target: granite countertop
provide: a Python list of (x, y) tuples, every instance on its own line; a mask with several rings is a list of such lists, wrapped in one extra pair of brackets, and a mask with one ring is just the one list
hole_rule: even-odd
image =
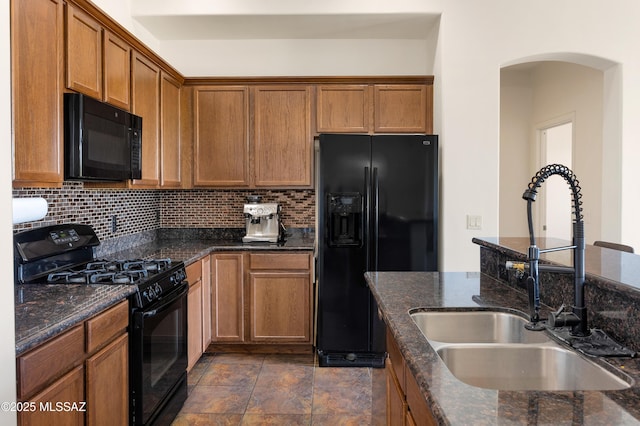
[[(15, 284), (16, 356), (65, 331), (133, 294), (136, 290), (136, 286), (116, 285), (85, 285), (81, 284), (37, 285), (21, 285)], [(183, 261), (187, 265), (213, 252), (220, 251), (281, 250), (285, 251), (314, 250), (314, 233), (295, 232), (287, 238), (285, 242), (277, 244), (261, 243), (244, 244), (236, 235), (222, 235), (188, 229), (181, 230), (177, 229), (164, 233), (161, 238), (127, 249), (99, 255), (105, 258), (116, 259), (169, 258), (176, 261)]]
[(395, 338), (411, 372), (415, 378), (438, 423), (459, 425), (482, 424), (640, 424), (640, 360), (627, 358), (609, 359), (605, 362), (620, 368), (636, 381), (630, 389), (615, 391), (543, 392), (535, 391), (502, 391), (479, 388), (464, 384), (453, 376), (409, 316), (409, 310), (416, 308), (479, 308), (488, 306), (515, 309), (521, 312), (527, 312), (526, 295), (484, 274), (457, 272), (446, 273), (430, 272), (367, 272), (366, 278), (389, 330)]
[[(590, 245), (586, 245), (585, 252), (585, 274), (605, 279), (611, 283), (622, 284), (635, 289), (640, 289), (640, 255)], [(526, 258), (530, 241), (528, 237), (483, 237), (479, 238), (473, 238), (473, 242), (481, 246), (503, 251), (508, 249), (512, 252), (522, 254), (523, 259)], [(572, 249), (541, 254), (540, 259), (552, 263), (569, 266), (573, 264), (573, 254)], [(570, 241), (552, 238), (536, 238), (536, 244), (541, 250), (545, 249), (572, 245)]]
[(15, 314), (16, 356), (63, 332), (125, 299), (137, 289), (133, 286), (121, 285), (103, 285), (62, 284), (58, 285), (15, 285)]
[(191, 230), (175, 230), (170, 233), (164, 233), (162, 237), (151, 242), (128, 249), (115, 252), (107, 256), (114, 259), (164, 258), (181, 261), (188, 265), (213, 252), (226, 251), (305, 251), (314, 250), (315, 246), (314, 234), (295, 233), (287, 237), (285, 241), (281, 243), (243, 243), (240, 238), (232, 236), (228, 237), (223, 236), (217, 238), (207, 233), (194, 234)]

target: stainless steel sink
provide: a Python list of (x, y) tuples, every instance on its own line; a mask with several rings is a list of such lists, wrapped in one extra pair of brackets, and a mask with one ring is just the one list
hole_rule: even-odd
[(490, 389), (511, 390), (570, 391), (577, 390), (617, 390), (629, 388), (631, 384), (631, 378), (628, 382), (592, 362), (569, 350), (557, 346), (535, 345), (446, 345), (436, 351), (453, 375), (462, 382), (473, 386)]
[(531, 331), (524, 328), (527, 319), (512, 313), (493, 311), (420, 311), (409, 314), (427, 339), (438, 342), (453, 343), (542, 343), (550, 340), (544, 332)]
[(524, 328), (527, 319), (513, 313), (487, 310), (471, 311), (415, 311), (410, 312), (410, 316), (453, 375), (464, 383), (481, 388), (507, 390), (569, 391), (578, 390), (617, 390), (629, 388), (634, 381), (622, 372), (616, 374), (552, 340), (545, 332), (531, 331)]

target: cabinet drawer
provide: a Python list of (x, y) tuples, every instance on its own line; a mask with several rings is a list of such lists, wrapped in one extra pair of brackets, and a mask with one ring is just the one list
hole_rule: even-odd
[(18, 365), (18, 398), (25, 399), (42, 387), (68, 371), (74, 366), (79, 364), (84, 358), (84, 326), (79, 325), (58, 337), (19, 357), (17, 361)]
[(262, 253), (258, 254), (250, 254), (250, 269), (255, 270), (259, 269), (282, 270), (306, 270), (310, 269), (310, 255), (307, 253)]
[(86, 322), (86, 351), (90, 354), (103, 345), (124, 332), (128, 325), (129, 313), (127, 301), (124, 301), (91, 319)]
[(198, 281), (202, 279), (202, 262), (203, 261), (199, 260), (185, 267), (186, 271), (187, 279), (190, 285), (191, 285)]

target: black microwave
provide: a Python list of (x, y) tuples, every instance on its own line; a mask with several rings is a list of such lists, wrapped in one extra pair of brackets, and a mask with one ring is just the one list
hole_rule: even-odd
[(132, 179), (141, 179), (142, 118), (123, 110), (81, 94), (73, 93), (64, 93), (64, 161), (65, 179), (71, 180), (120, 181)]

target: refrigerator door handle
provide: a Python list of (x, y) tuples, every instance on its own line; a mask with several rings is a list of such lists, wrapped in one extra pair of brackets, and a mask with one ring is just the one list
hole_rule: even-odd
[(379, 187), (378, 168), (374, 166), (373, 171), (372, 193), (373, 201), (373, 208), (372, 210), (374, 223), (373, 224), (372, 242), (373, 246), (373, 258), (372, 260), (374, 271), (378, 271), (378, 259), (379, 251), (378, 253), (379, 222)]
[(371, 185), (369, 167), (364, 167), (364, 182), (365, 184), (363, 202), (363, 238), (365, 245), (365, 271), (371, 270), (371, 245), (370, 222), (370, 207)]

